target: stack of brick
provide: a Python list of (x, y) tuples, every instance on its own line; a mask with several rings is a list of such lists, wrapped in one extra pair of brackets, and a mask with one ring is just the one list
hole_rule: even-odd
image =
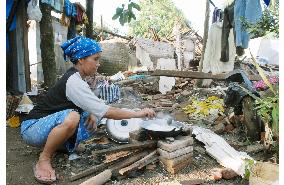
[(193, 153), (193, 138), (190, 136), (179, 136), (175, 138), (167, 138), (166, 140), (162, 140), (158, 141), (158, 145), (157, 143), (158, 148), (157, 150), (160, 155), (159, 158), (160, 162), (162, 165), (169, 173), (174, 174), (188, 166), (192, 161)]

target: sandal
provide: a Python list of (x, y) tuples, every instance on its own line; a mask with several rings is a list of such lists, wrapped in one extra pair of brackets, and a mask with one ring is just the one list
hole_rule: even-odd
[(34, 176), (37, 182), (38, 181), (39, 183), (46, 184), (51, 184), (55, 182), (56, 180), (56, 176), (55, 179), (53, 179), (50, 177), (46, 178), (48, 177), (42, 177), (39, 175), (37, 173), (36, 162), (33, 166), (33, 170)]

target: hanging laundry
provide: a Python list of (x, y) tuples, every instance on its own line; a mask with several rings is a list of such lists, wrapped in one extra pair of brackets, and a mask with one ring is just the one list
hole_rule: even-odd
[(236, 46), (239, 46), (245, 49), (248, 48), (248, 44), (250, 37), (249, 33), (246, 31), (241, 21), (241, 17), (243, 17), (250, 23), (254, 24), (259, 20), (261, 19), (262, 15), (262, 11), (261, 7), (260, 0), (237, 0), (235, 1), (234, 10), (234, 21), (235, 25), (236, 41)]
[(234, 3), (232, 3), (224, 9), (224, 14), (222, 30), (221, 41), (221, 56), (220, 61), (224, 62), (228, 62), (229, 60), (229, 44), (228, 39), (230, 31), (234, 26)]
[(228, 62), (224, 62), (220, 61), (221, 49), (221, 42), (220, 38), (222, 34), (222, 27), (223, 23), (221, 22), (216, 22), (211, 25), (208, 37), (205, 51), (204, 55), (203, 66), (202, 72), (207, 73), (212, 72), (212, 74), (219, 74), (225, 72), (229, 72), (233, 70), (234, 66), (235, 54), (236, 54), (235, 49), (234, 36), (232, 27), (229, 31), (228, 42), (228, 58), (229, 58)]
[(77, 9), (75, 5), (75, 4), (72, 3), (68, 0), (64, 0), (64, 7), (66, 16), (72, 17), (76, 17), (77, 13)]
[(215, 6), (213, 13), (212, 19), (212, 23), (218, 22), (222, 20), (222, 10), (216, 7)]
[(77, 10), (76, 23), (81, 24), (83, 21), (83, 15), (84, 11), (82, 9), (80, 5), (76, 4), (77, 9), (76, 7)]
[(264, 0), (265, 3), (268, 7), (270, 3), (270, 0)]

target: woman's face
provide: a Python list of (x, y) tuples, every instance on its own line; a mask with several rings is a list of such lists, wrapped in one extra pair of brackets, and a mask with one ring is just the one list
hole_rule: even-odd
[(81, 64), (81, 72), (86, 76), (92, 76), (96, 74), (97, 72), (97, 70), (100, 65), (100, 61), (99, 61), (101, 57), (101, 53), (97, 53), (95, 54), (82, 59), (79, 59), (79, 63)]

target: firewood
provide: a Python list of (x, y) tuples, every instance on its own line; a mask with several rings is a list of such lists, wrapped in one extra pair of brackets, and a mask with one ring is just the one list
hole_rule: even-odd
[(133, 144), (126, 144), (111, 148), (107, 149), (100, 150), (92, 152), (93, 155), (101, 155), (103, 154), (116, 152), (130, 150), (139, 149), (152, 148), (156, 147), (157, 143), (157, 141), (152, 140), (148, 140), (150, 141), (141, 142)]
[(115, 174), (118, 169), (124, 168), (124, 167), (129, 165), (142, 158), (148, 154), (148, 152), (146, 151), (144, 151), (122, 161), (109, 167), (109, 169), (105, 170), (102, 172), (93, 177), (92, 177), (80, 184), (81, 185), (101, 185), (110, 180), (113, 175), (114, 174)]
[(127, 151), (122, 151), (115, 153), (111, 153), (110, 155), (106, 155), (105, 157), (106, 159), (102, 162), (107, 163), (108, 163), (116, 160), (122, 157), (124, 157), (129, 155), (133, 152)]
[(80, 184), (81, 185), (102, 185), (104, 184), (111, 178), (112, 174), (111, 170), (109, 169), (106, 170), (101, 173), (100, 173), (97, 175), (87, 180)]
[(143, 168), (142, 167), (147, 165), (148, 163), (149, 165), (149, 160), (150, 162), (153, 158), (157, 157), (157, 152), (156, 150), (152, 152), (138, 161), (137, 161), (131, 165), (126, 167), (119, 170), (119, 174), (123, 175), (124, 173), (137, 168), (139, 167)]
[(109, 168), (116, 169), (126, 167), (121, 164), (126, 164), (126, 166), (140, 159), (148, 154), (148, 152), (144, 152), (140, 153), (136, 152), (128, 156), (126, 156), (118, 159), (114, 161), (112, 161), (108, 163), (104, 163), (94, 166), (79, 173), (70, 177), (70, 181), (74, 181), (76, 180), (92, 174), (98, 172), (102, 171), (104, 169)]

